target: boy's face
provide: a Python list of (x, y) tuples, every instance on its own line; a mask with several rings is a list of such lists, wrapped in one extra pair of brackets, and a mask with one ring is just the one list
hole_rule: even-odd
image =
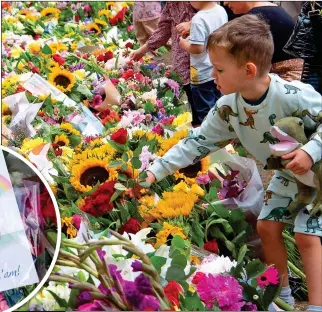
[(214, 77), (217, 85), (217, 89), (223, 94), (225, 95), (238, 92), (242, 92), (245, 88), (249, 78), (247, 74), (247, 69), (246, 64), (241, 66), (237, 64), (236, 60), (223, 48), (219, 47), (215, 47), (215, 48), (209, 51), (210, 60), (214, 67), (213, 68), (212, 77)]

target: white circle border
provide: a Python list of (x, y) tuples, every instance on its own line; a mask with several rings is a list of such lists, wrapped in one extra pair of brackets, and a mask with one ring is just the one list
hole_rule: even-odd
[(22, 156), (13, 150), (2, 145), (1, 144), (0, 149), (5, 151), (15, 156), (22, 161), (36, 173), (46, 187), (52, 200), (55, 209), (57, 222), (57, 238), (56, 249), (53, 256), (51, 264), (45, 275), (41, 281), (33, 291), (25, 298), (20, 302), (6, 310), (3, 312), (11, 312), (21, 307), (36, 295), (40, 289), (45, 283), (49, 277), (56, 263), (58, 256), (60, 248), (61, 242), (61, 223), (60, 214), (57, 202), (54, 194), (48, 183), (37, 168), (31, 163)]

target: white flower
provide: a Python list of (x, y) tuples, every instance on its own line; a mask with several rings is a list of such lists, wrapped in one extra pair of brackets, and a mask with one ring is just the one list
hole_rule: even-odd
[(34, 30), (35, 33), (38, 34), (42, 34), (44, 31), (44, 29), (39, 25), (38, 24)]
[(167, 79), (169, 78), (163, 77), (155, 79), (152, 82), (153, 87), (156, 88), (160, 85), (161, 88), (165, 87), (165, 83), (169, 80)]
[(143, 101), (149, 101), (154, 104), (156, 104), (157, 94), (157, 89), (152, 89), (151, 91), (143, 93), (141, 97)]
[(259, 298), (259, 296), (258, 295), (254, 295), (253, 298), (254, 300), (258, 300)]

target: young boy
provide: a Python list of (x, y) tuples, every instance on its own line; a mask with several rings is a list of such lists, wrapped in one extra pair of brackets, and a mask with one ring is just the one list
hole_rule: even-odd
[[(224, 25), (210, 36), (207, 46), (213, 66), (213, 75), (216, 80), (217, 88), (225, 95), (217, 101), (216, 108), (211, 109), (205, 120), (199, 128), (195, 128), (190, 136), (192, 140), (182, 140), (152, 165), (148, 172), (147, 182), (151, 183), (173, 173), (177, 170), (198, 161), (210, 153), (219, 149), (219, 142), (239, 138), (244, 147), (265, 165), (270, 153), (269, 145), (270, 141), (269, 130), (273, 123), (284, 117), (301, 114), (302, 111), (307, 110), (303, 121), (306, 128), (314, 133), (309, 142), (299, 149), (282, 157), (286, 159), (292, 159), (284, 171), (277, 171), (268, 187), (271, 197), (263, 206), (257, 226), (262, 242), (267, 263), (275, 265), (280, 274), (282, 286), (281, 298), (292, 305), (294, 301), (288, 284), (287, 257), (282, 235), (285, 224), (293, 222), (296, 242), (302, 258), (308, 285), (310, 311), (322, 311), (322, 248), (320, 239), (322, 235), (322, 216), (311, 217), (304, 208), (293, 221), (287, 215), (278, 222), (272, 217), (271, 210), (284, 207), (286, 213), (290, 199), (294, 200), (297, 190), (293, 174), (303, 174), (322, 158), (322, 125), (318, 125), (314, 120), (322, 111), (322, 97), (311, 86), (298, 81), (288, 82), (273, 74), (269, 74), (273, 50), (273, 40), (268, 25), (255, 15), (245, 15)], [(315, 224), (313, 231), (309, 226)], [(202, 137), (202, 140), (193, 139)]]
[(206, 47), (207, 40), (210, 34), (228, 21), (228, 18), (225, 10), (219, 5), (212, 1), (206, 2), (191, 2), (191, 5), (198, 11), (192, 19), (191, 21), (190, 36), (184, 39), (181, 36), (179, 46), (190, 54), (190, 86), (196, 113), (200, 124), (207, 115), (210, 109), (214, 106), (216, 102), (221, 96), (214, 83), (214, 79), (211, 75), (212, 67)]

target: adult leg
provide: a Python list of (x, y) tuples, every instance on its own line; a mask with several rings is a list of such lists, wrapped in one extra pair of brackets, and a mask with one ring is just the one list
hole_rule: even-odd
[(148, 38), (152, 35), (155, 30), (157, 29), (159, 20), (161, 18), (158, 18), (160, 17), (156, 18), (152, 20), (150, 20), (143, 22), (143, 25), (147, 34)]
[(143, 22), (137, 21), (135, 23), (134, 21), (134, 26), (136, 37), (138, 41), (141, 46), (144, 45), (148, 38), (148, 36), (144, 27)]

